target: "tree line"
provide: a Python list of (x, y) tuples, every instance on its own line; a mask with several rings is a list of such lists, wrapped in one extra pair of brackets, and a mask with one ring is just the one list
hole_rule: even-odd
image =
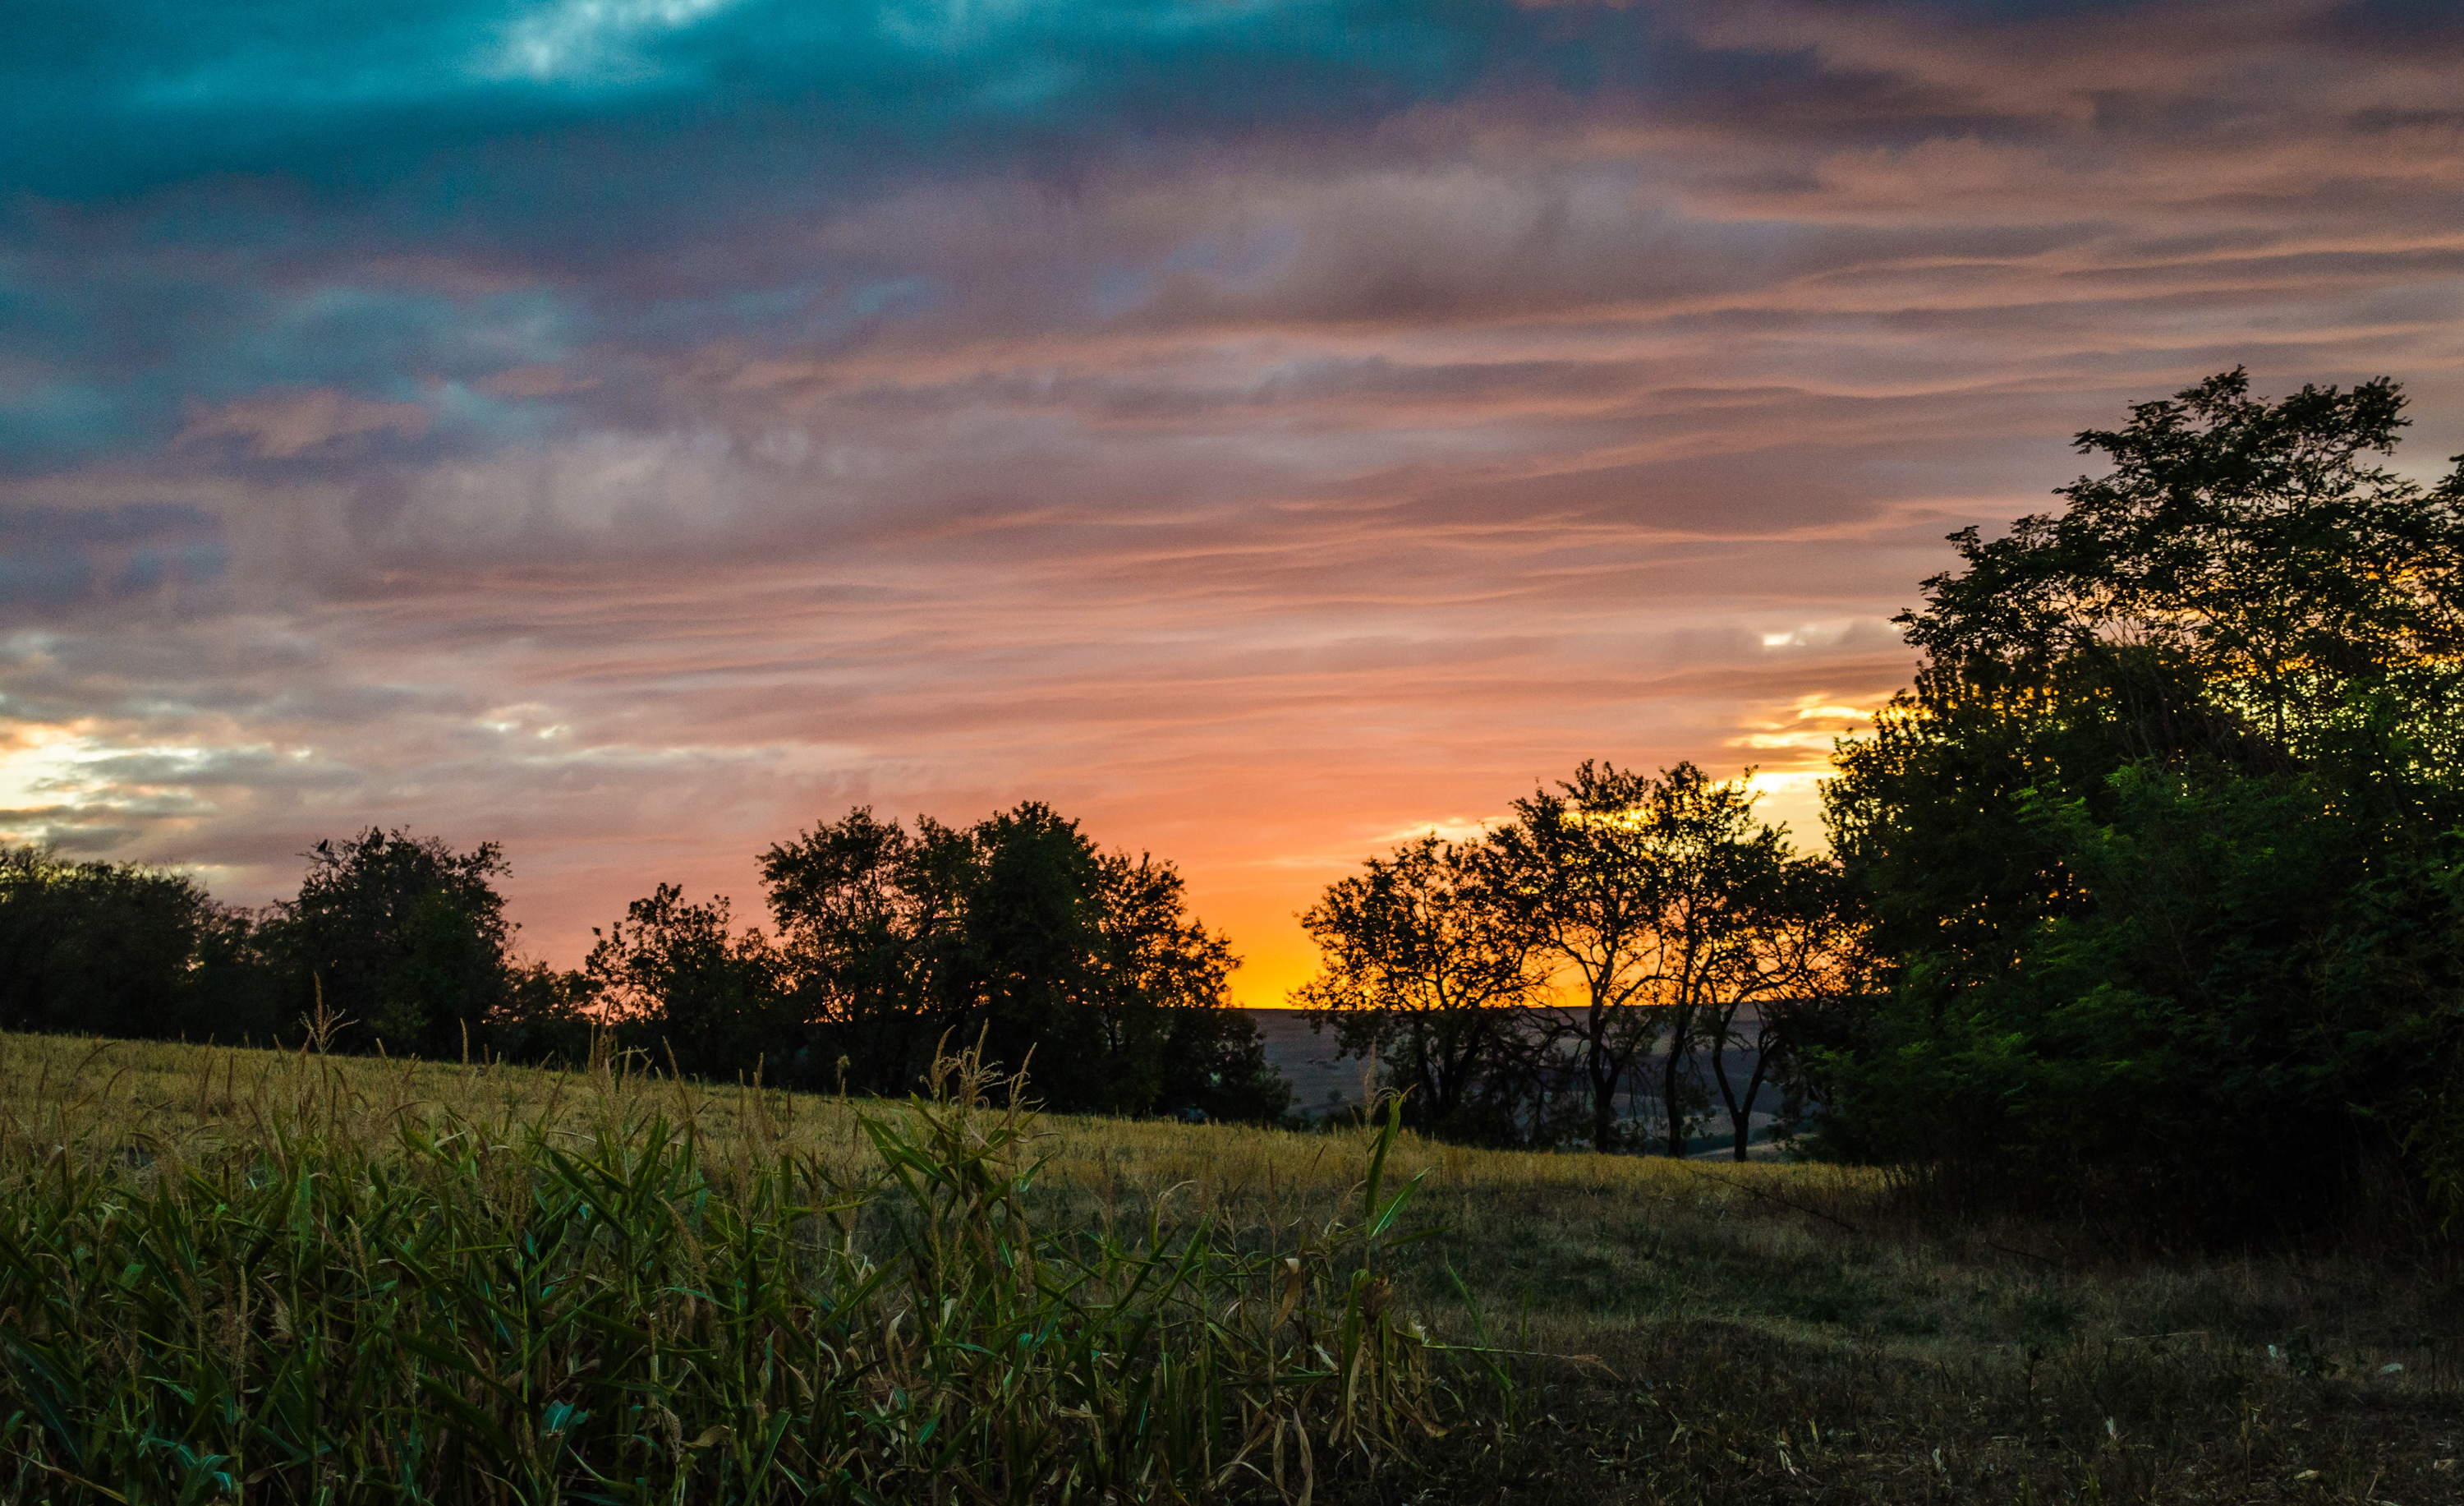
[(1718, 782), (1689, 763), (1653, 776), (1587, 762), (1567, 781), (1512, 803), (1510, 818), (1473, 841), (1424, 836), (1333, 884), (1302, 919), (1321, 950), (1321, 970), (1293, 998), (1333, 1030), (1344, 1052), (1375, 1060), (1413, 1121), (1432, 1133), (1477, 1141), (1685, 1153), (1716, 1108), (1738, 1160), (1748, 1155), (1752, 1110), (1765, 1085), (1801, 1088), (1784, 1068), (1858, 978), (1857, 922), (1837, 864), (1795, 852), (1782, 830), (1757, 820), (1747, 782)]
[[(1410, 842), (1332, 884), (1303, 917), (1322, 964), (1294, 1000), (1383, 1074), (1421, 1130), (1466, 1141), (1684, 1153), (1708, 1129), (1745, 1155), (1758, 1096), (1773, 1087), (1800, 1153), (1897, 1166), (1955, 1199), (2070, 1202), (2203, 1235), (2320, 1223), (2369, 1186), (2403, 1185), (2452, 1221), (2464, 1207), (2464, 460), (2430, 482), (2389, 469), (2406, 405), (2391, 380), (2257, 399), (2236, 369), (2076, 438), (2105, 469), (2057, 489), (2061, 510), (1951, 536), (1959, 557), (1899, 619), (1922, 663), (1866, 737), (1842, 740), (1822, 792), (1828, 853), (1805, 853), (1755, 814), (1749, 786), (1683, 764), (1652, 776), (1596, 761), (1522, 799), (1476, 839)], [(979, 1036), (1059, 1109), (1274, 1119), (1289, 1103), (1252, 1027), (1224, 1002), (1229, 946), (1191, 918), (1170, 864), (1099, 850), (1073, 823), (1032, 802), (961, 829), (851, 812), (761, 853), (767, 930), (663, 884), (605, 929), (580, 970), (517, 963), (496, 886), (505, 859), (379, 829), (314, 848), (297, 897), (256, 915), (223, 907), (178, 874), (0, 851), (0, 1028), (227, 1039), (294, 1040), (314, 1022), (343, 1048), (552, 1060), (603, 1029), (692, 1074), (901, 1093), (946, 1031)]]
[(33, 848), (0, 850), (0, 1029), (288, 1044), (315, 1035), (327, 1049), (537, 1062), (583, 1059), (596, 1031), (688, 1075), (830, 1091), (900, 1094), (911, 1090), (944, 1036), (984, 1044), (988, 1060), (1031, 1068), (1041, 1100), (1064, 1112), (1276, 1119), (1290, 1100), (1253, 1027), (1225, 998), (1234, 958), (1224, 938), (1188, 916), (1179, 873), (1155, 857), (1104, 851), (1051, 808), (1030, 802), (966, 827), (886, 822), (861, 808), (760, 854), (770, 929), (737, 925), (725, 897), (696, 902), (664, 883), (602, 930), (582, 967), (567, 972), (517, 959), (498, 885), (509, 869), (494, 842), (459, 853), (444, 842), (379, 828), (313, 847), (297, 897), (255, 913), (220, 904), (186, 875), (135, 865), (65, 861)]
[[(1610, 1146), (1649, 1128), (1672, 1154), (1713, 1096), (1743, 1137), (1742, 1091), (1725, 1061), (1758, 1016), (1754, 1064), (1803, 1111), (1802, 1153), (1896, 1166), (1965, 1205), (2013, 1199), (2130, 1217), (2201, 1238), (2311, 1226), (2339, 1216), (2367, 1187), (2403, 1186), (2448, 1221), (2464, 1214), (2464, 457), (2432, 484), (2385, 466), (2406, 423), (2402, 390), (2387, 379), (2260, 400), (2235, 369), (2076, 438), (2108, 469), (2057, 489), (2063, 510), (1951, 536), (1960, 563), (1923, 583), (1924, 604), (1898, 618), (1923, 662), (1867, 736), (1841, 741), (1822, 791), (1830, 854), (1808, 858), (1753, 818), (1747, 789), (1682, 765), (1654, 779), (1591, 764), (1475, 842), (1414, 842), (1334, 885), (1306, 918), (1325, 964), (1298, 998), (1386, 1073), (1428, 1127), (1468, 1137)], [(1632, 1073), (1656, 1070), (1656, 1127), (1628, 1116)]]

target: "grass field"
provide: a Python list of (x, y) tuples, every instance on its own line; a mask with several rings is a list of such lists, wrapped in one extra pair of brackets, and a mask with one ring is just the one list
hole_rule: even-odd
[[(1014, 1415), (1042, 1410), (1048, 1468), (951, 1452), (934, 1474), (911, 1417), (841, 1441), (854, 1498), (1041, 1498), (1130, 1499), (1181, 1495), (1396, 1501), (2444, 1501), (2464, 1498), (2464, 1311), (2449, 1266), (2413, 1236), (2356, 1229), (2333, 1250), (2178, 1256), (2112, 1248), (2071, 1220), (1974, 1227), (1919, 1214), (1878, 1174), (1814, 1166), (1499, 1153), (1396, 1140), (1371, 1187), (1375, 1136), (978, 1114), (945, 1143), (911, 1109), (676, 1083), (623, 1063), (576, 1074), (0, 1036), (0, 1228), (22, 1252), (36, 1229), (102, 1229), (151, 1261), (193, 1221), (227, 1217), (198, 1193), (132, 1233), (147, 1189), (223, 1174), (229, 1204), (291, 1164), (328, 1210), (287, 1236), (303, 1245), (368, 1243), (392, 1201), (535, 1231), (545, 1173), (508, 1147), (570, 1143), (574, 1161), (665, 1166), (661, 1208), (722, 1207), (782, 1241), (821, 1190), (882, 1186), (884, 1145), (867, 1117), (948, 1161), (1044, 1168), (1011, 1198), (1009, 1173), (849, 1216), (836, 1276), (806, 1263), (770, 1280), (842, 1281), (918, 1229), (1009, 1251), (959, 1284), (1014, 1337), (1067, 1327), (1008, 1288), (1021, 1249), (1082, 1273), (1108, 1315), (1132, 1311), (1138, 1251), (1204, 1249), (1209, 1266), (1152, 1313), (1169, 1362), (1127, 1379), (1156, 1415), (1221, 1408), (1232, 1431), (1212, 1443), (1091, 1409), (1069, 1366), (1124, 1350), (1118, 1331), (1095, 1332)], [(755, 1419), (788, 1416), (787, 1384), (732, 1349), (743, 1396), (705, 1377), (658, 1380), (677, 1400), (639, 1445), (644, 1458), (703, 1462), (580, 1487), (553, 1484), (560, 1386), (636, 1398), (604, 1332), (544, 1368), (491, 1357), (488, 1322), (457, 1320), (465, 1396), (531, 1430), (501, 1445), (547, 1484), (517, 1491), (505, 1465), (463, 1499), (720, 1499), (753, 1477)], [(146, 1375), (148, 1347), (244, 1348), (232, 1325), (265, 1330), (258, 1371), (218, 1360), (225, 1408), (272, 1410), (279, 1354), (307, 1309), (273, 1317), (274, 1288), (223, 1301), (202, 1288), (146, 1296), (122, 1270), (63, 1274), (87, 1305), (81, 1335), (35, 1331), (27, 1274), (0, 1301), (0, 1326), (50, 1355), (77, 1340), (122, 1398), (144, 1391), (154, 1471), (181, 1459), (168, 1423), (196, 1389)], [(374, 1429), (380, 1409), (293, 1426), (307, 1462), (184, 1463), (186, 1484), (121, 1492), (132, 1499), (454, 1497), (367, 1473), (407, 1469), (397, 1445), (316, 1454), (315, 1435)], [(651, 1257), (590, 1255), (594, 1281), (713, 1376), (724, 1344), (699, 1334), (722, 1233), (679, 1214), (700, 1285), (625, 1274)], [(112, 1498), (43, 1439), (40, 1384), (20, 1347), (6, 1382), (15, 1499)], [(923, 1281), (842, 1303), (837, 1343), (884, 1366), (937, 1298)], [(1418, 1192), (1384, 1237), (1433, 1227), (1432, 1238), (1375, 1249), (1362, 1230), (1416, 1177)], [(1287, 1254), (1316, 1272), (1299, 1315), (1273, 1323)], [(310, 1253), (366, 1287), (396, 1279), (383, 1256)], [(1513, 1352), (1501, 1387), (1482, 1361), (1420, 1344), (1415, 1323), (1444, 1341)], [(968, 1405), (983, 1449), (1001, 1407), (984, 1394)], [(662, 1163), (639, 1137), (664, 1124), (678, 1147)], [(437, 1443), (412, 1463), (439, 1479)], [(1244, 1441), (1255, 1468), (1221, 1468)]]

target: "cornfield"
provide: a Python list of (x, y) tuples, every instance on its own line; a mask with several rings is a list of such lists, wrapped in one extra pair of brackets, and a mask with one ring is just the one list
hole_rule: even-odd
[[(2408, 1233), (2397, 1207), (2324, 1247), (2134, 1252), (2077, 1210), (1962, 1222), (1871, 1168), (1474, 1149), (1377, 1126), (1329, 1133), (1032, 1115), (962, 1060), (909, 1105), (695, 1083), (622, 1057), (573, 1071), (0, 1034), (0, 1501), (553, 1500), (1281, 1501), (1324, 1506), (1509, 1500), (1527, 1506), (2166, 1501), (2310, 1506), (2464, 1502), (2464, 1296), (2451, 1245)], [(1483, 1338), (1481, 1312), (1505, 1316), (1502, 1345)]]
[(8, 1500), (165, 1502), (1122, 1502), (1277, 1497), (1305, 1506), (1335, 1459), (1376, 1460), (1441, 1433), (1471, 1389), (1509, 1384), (1489, 1352), (1441, 1344), (1403, 1314), (1386, 1267), (1419, 1180), (1388, 1176), (1396, 1116), (1364, 1138), (1357, 1210), (1263, 1248), (1199, 1220), (1119, 1229), (1061, 1224), (1034, 1193), (1040, 1135), (1021, 1087), (964, 1053), (940, 1062), (924, 1096), (856, 1115), (863, 1155), (826, 1154), (781, 1129), (756, 1089), (727, 1137), (705, 1136), (692, 1095), (627, 1090), (625, 1063), (601, 1060), (578, 1077), (577, 1101), (493, 1115), (405, 1101), (374, 1132), (339, 1070), (309, 1055), (245, 1104), (214, 1099), (210, 1064), (197, 1099), (251, 1124), (224, 1141), (117, 1135), (105, 1155), (78, 1139), (75, 1102), (0, 1129), (0, 1494)]

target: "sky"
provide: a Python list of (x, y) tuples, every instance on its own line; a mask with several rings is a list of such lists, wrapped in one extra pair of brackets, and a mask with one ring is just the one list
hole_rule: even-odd
[(2414, 398), (2404, 467), (2429, 475), (2464, 442), (2464, 11), (2442, 0), (1486, 3), (1483, 0), (484, 0), (391, 7), (302, 1), (18, 0), (0, 64), (0, 838), (189, 868), (232, 903), (292, 893), (309, 843), (378, 824), (507, 850), (523, 950), (562, 966), (657, 881), (759, 909), (755, 853), (853, 807), (963, 823), (1028, 798), (1050, 802), (1104, 845), (1168, 856), (1242, 955), (1241, 1002), (1276, 1004), (1311, 963), (1295, 914), (1353, 864), (1420, 831), (1467, 832), (1585, 759), (1757, 773), (1768, 812), (1817, 843), (1814, 778), (1913, 664), (1890, 621), (1952, 557), (1945, 534), (2042, 509), (2083, 468), (2071, 435), (2237, 364), (2262, 394), (2391, 374)]

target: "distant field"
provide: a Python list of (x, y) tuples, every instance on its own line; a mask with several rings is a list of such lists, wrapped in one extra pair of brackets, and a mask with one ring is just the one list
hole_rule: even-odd
[[(1953, 1229), (1903, 1213), (1878, 1174), (1815, 1166), (1473, 1151), (1404, 1136), (1392, 1152), (1387, 1180), (1424, 1179), (1402, 1222), (1442, 1231), (1393, 1252), (1394, 1302), (1436, 1334), (1520, 1350), (1513, 1399), (1482, 1401), (1374, 1470), (1339, 1450), (1323, 1457), (1314, 1500), (1715, 1501), (2439, 1501), (2462, 1499), (2464, 1323), (2450, 1268), (2384, 1240), (2313, 1254), (2127, 1258), (2072, 1220)], [(178, 1169), (307, 1155), (309, 1143), (368, 1147), (334, 1174), (383, 1176), (389, 1146), (451, 1124), (503, 1149), (528, 1127), (554, 1136), (652, 1114), (695, 1128), (694, 1156), (721, 1170), (759, 1149), (861, 1178), (878, 1163), (861, 1118), (899, 1116), (892, 1106), (674, 1084), (635, 1071), (568, 1074), (7, 1035), (0, 1038), (0, 1229), (17, 1242), (51, 1179), (112, 1178), (137, 1188)], [(1206, 1221), (1229, 1249), (1269, 1251), (1361, 1210), (1364, 1136), (1052, 1118), (1029, 1143), (1046, 1162), (1031, 1202), (1039, 1225), (1170, 1237)], [(10, 1374), (10, 1449), (28, 1434), (23, 1356)], [(1255, 1480), (1228, 1492), (1274, 1496)]]
[[(1252, 1009), (1246, 1015), (1259, 1028), (1268, 1062), (1294, 1087), (1294, 1109), (1310, 1119), (1349, 1114), (1365, 1106), (1374, 1088), (1367, 1062), (1338, 1054), (1335, 1033), (1312, 1029), (1309, 1012), (1296, 1009)], [(1729, 1153), (1729, 1130), (1725, 1113), (1714, 1110), (1697, 1128), (1692, 1141), (1697, 1156), (1721, 1157)], [(1776, 1086), (1765, 1084), (1757, 1097), (1752, 1121), (1755, 1136), (1767, 1136), (1779, 1106), (1780, 1093)], [(1657, 1120), (1657, 1097), (1647, 1090), (1628, 1096), (1628, 1110)], [(1736, 1050), (1727, 1058), (1736, 1081), (1751, 1072), (1755, 1057), (1751, 1051)], [(1752, 1151), (1757, 1158), (1780, 1153), (1780, 1146), (1767, 1140), (1757, 1140)], [(1656, 1073), (1658, 1060), (1647, 1060), (1645, 1066)]]
[(1360, 1107), (1367, 1097), (1362, 1061), (1338, 1056), (1334, 1033), (1312, 1030), (1307, 1011), (1276, 1008), (1247, 1010), (1244, 1015), (1259, 1029), (1268, 1061), (1294, 1088), (1294, 1106), (1305, 1115), (1317, 1118), (1331, 1109)]

